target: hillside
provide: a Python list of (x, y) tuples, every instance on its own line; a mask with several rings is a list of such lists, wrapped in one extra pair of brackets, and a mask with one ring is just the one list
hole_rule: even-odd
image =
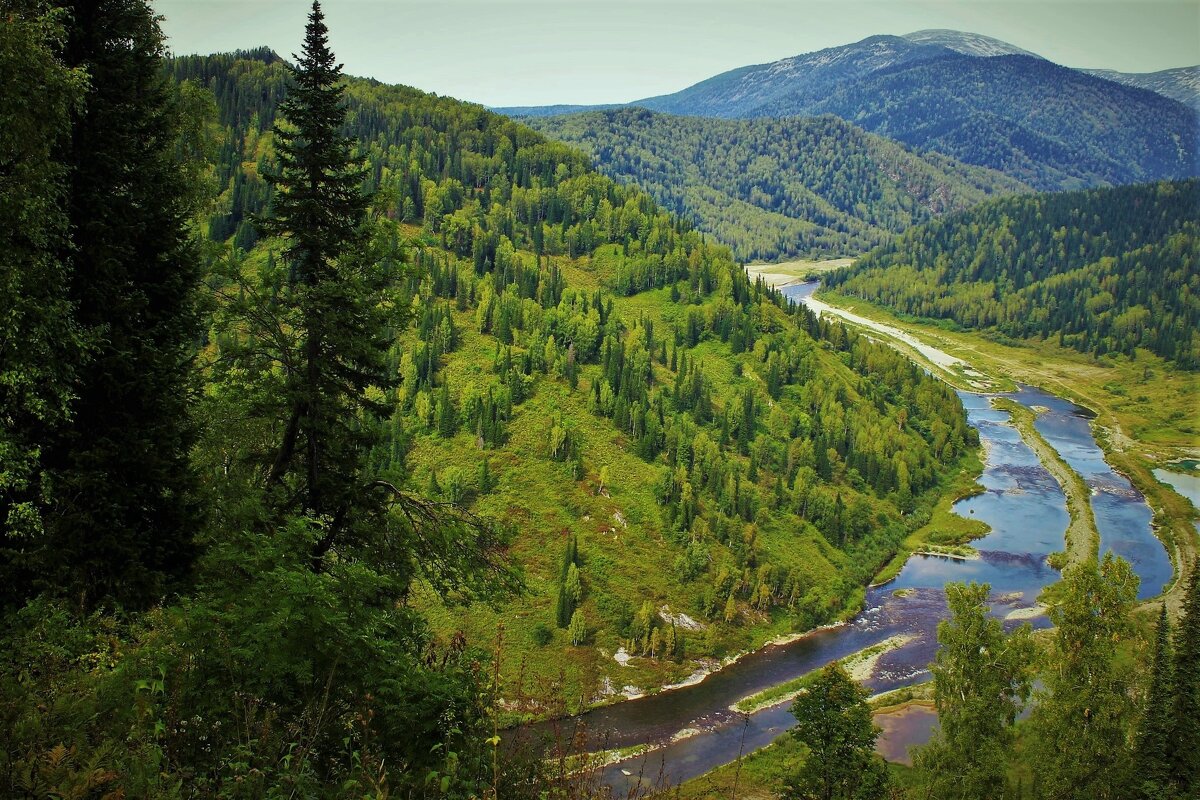
[[(386, 445), (371, 456), (376, 469), (405, 487), (464, 506), (512, 531), (510, 555), (523, 571), (527, 591), (499, 609), (473, 604), (467, 613), (426, 590), (414, 598), (447, 640), (462, 629), (470, 646), (490, 649), (504, 620), (501, 668), (508, 689), (533, 699), (509, 707), (514, 713), (550, 714), (550, 697), (576, 705), (604, 699), (621, 685), (650, 686), (688, 674), (699, 659), (728, 655), (781, 631), (802, 630), (833, 619), (855, 604), (863, 585), (927, 513), (943, 478), (975, 440), (955, 393), (887, 348), (817, 319), (748, 279), (729, 253), (660, 208), (648, 196), (593, 172), (584, 154), (474, 105), (372, 81), (348, 79), (349, 130), (359, 140), (378, 209), (393, 227), (416, 325), (395, 339), (389, 358), (402, 383), (380, 400), (391, 409)], [(258, 176), (272, 159), (270, 125), (284, 69), (269, 51), (175, 59), (171, 73), (214, 89), (224, 141), (217, 177), (223, 187), (209, 233), (232, 247), (243, 271), (272, 270), (275, 241), (257, 241), (247, 218), (267, 205), (271, 192)], [(625, 670), (611, 657), (623, 646), (633, 658)]]
[(854, 83), (841, 86), (824, 99), (791, 98), (773, 109), (774, 113), (806, 111), (835, 113), (863, 127), (915, 147), (932, 149), (969, 163), (992, 167), (1043, 189), (1079, 188), (1107, 183), (1118, 184), (1195, 175), (1197, 168), (1197, 117), (1189, 108), (1145, 90), (1122, 86), (1039, 59), (1016, 55), (983, 59), (956, 55), (909, 66), (882, 70)]
[(1178, 101), (1200, 112), (1200, 65), (1168, 69), (1150, 73), (1127, 73), (1104, 69), (1082, 70), (1092, 75), (1127, 85), (1149, 90)]
[(669, 210), (684, 216), (731, 247), (737, 259), (752, 260), (859, 254), (883, 242), (891, 235), (936, 215), (973, 206), (991, 196), (1027, 190), (1024, 186), (997, 172), (965, 165), (935, 153), (918, 154), (881, 137), (872, 135), (835, 117), (735, 120), (675, 116), (631, 109), (529, 119), (530, 126), (551, 137), (578, 146), (591, 155), (602, 172), (622, 182), (638, 185)]
[[(970, 164), (988, 167), (1045, 191), (1188, 177), (1197, 174), (1197, 116), (1193, 109), (1147, 89), (1129, 86), (1055, 64), (994, 39), (951, 31), (922, 31), (905, 37), (876, 36), (851, 44), (722, 73), (673, 94), (643, 99), (628, 104), (656, 111), (692, 116), (751, 118), (832, 113), (868, 131), (892, 138), (920, 150), (933, 150)], [(547, 108), (501, 109), (522, 116), (546, 116)]]
[(1188, 369), (1200, 368), (1200, 228), (1195, 212), (1200, 206), (1200, 180), (1007, 198), (920, 226), (860, 259), (852, 268), (827, 275), (826, 284), (839, 292), (877, 302), (909, 315), (950, 320), (969, 328), (993, 329), (1010, 337), (1057, 337), (1061, 343), (1096, 355), (1145, 348)]

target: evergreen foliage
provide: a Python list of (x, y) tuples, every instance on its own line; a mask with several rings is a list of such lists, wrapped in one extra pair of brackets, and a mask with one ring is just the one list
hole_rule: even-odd
[[(164, 41), (152, 14), (142, 0), (64, 3), (69, 16), (59, 57), (66, 67), (87, 74), (87, 88), (78, 104), (70, 105), (70, 134), (57, 139), (53, 152), (66, 186), (61, 208), (70, 237), (53, 256), (65, 264), (64, 284), (74, 324), (87, 339), (87, 350), (61, 353), (60, 369), (72, 374), (70, 416), (45, 442), (44, 465), (54, 488), (54, 509), (43, 516), (45, 536), (27, 552), (37, 588), (54, 590), (89, 608), (110, 602), (134, 609), (157, 602), (168, 588), (189, 575), (196, 553), (194, 539), (201, 516), (187, 454), (195, 439), (187, 408), (196, 384), (190, 364), (199, 330), (194, 297), (201, 269), (188, 224), (193, 194), (176, 149), (180, 126), (171, 85), (160, 69)], [(6, 582), (6, 591), (28, 598), (31, 586)]]
[(1025, 190), (1023, 184), (986, 169), (968, 166), (936, 153), (915, 153), (835, 117), (736, 120), (671, 116), (636, 108), (554, 117), (531, 117), (526, 122), (548, 136), (579, 146), (594, 157), (600, 170), (618, 180), (639, 186), (670, 210), (695, 221), (698, 227), (730, 245), (736, 258), (743, 260), (855, 255), (887, 241), (891, 235), (936, 215), (964, 209), (994, 195)]
[(1005, 336), (1053, 338), (1082, 352), (1132, 354), (1143, 347), (1188, 369), (1200, 368), (1200, 233), (1195, 212), (1200, 205), (1200, 181), (1188, 181), (1003, 199), (917, 227), (861, 259), (851, 268), (827, 275), (826, 284), (846, 294), (872, 300), (913, 316), (952, 320), (967, 328), (994, 329)]

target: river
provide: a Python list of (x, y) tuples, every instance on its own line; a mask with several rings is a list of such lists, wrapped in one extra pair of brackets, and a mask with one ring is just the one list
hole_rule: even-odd
[[(943, 586), (950, 581), (990, 583), (992, 612), (1011, 621), (1028, 616), (1036, 628), (1050, 624), (1034, 605), (1039, 591), (1060, 577), (1047, 563), (1048, 554), (1061, 550), (1069, 516), (1061, 489), (1012, 425), (1007, 412), (993, 408), (988, 395), (959, 391), (970, 424), (978, 430), (984, 451), (983, 492), (954, 504), (955, 512), (987, 522), (992, 531), (974, 543), (980, 558), (967, 560), (925, 555), (912, 556), (893, 582), (867, 590), (863, 611), (845, 625), (818, 630), (787, 644), (766, 646), (692, 685), (596, 709), (570, 719), (533, 727), (534, 731), (551, 732), (561, 740), (586, 741), (587, 750), (599, 750), (649, 744), (653, 751), (606, 766), (600, 778), (621, 796), (639, 784), (675, 784), (702, 774), (770, 743), (795, 723), (785, 703), (744, 716), (729, 707), (742, 698), (800, 676), (833, 661), (901, 633), (912, 637), (905, 646), (882, 655), (864, 684), (875, 693), (924, 681), (936, 649), (936, 624), (947, 615)], [(1032, 387), (1003, 395), (1038, 411), (1037, 429), (1090, 485), (1102, 546), (1129, 559), (1142, 580), (1142, 597), (1156, 595), (1171, 576), (1171, 562), (1150, 528), (1150, 509), (1129, 482), (1108, 466), (1092, 435), (1086, 410)], [(894, 725), (884, 749), (894, 755), (927, 738), (932, 727), (928, 712), (914, 715), (911, 724)], [(785, 288), (785, 294), (811, 303), (811, 284)]]

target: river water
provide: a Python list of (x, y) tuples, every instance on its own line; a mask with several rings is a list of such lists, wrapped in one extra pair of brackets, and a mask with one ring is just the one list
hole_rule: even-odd
[[(971, 425), (978, 430), (984, 449), (983, 493), (954, 504), (955, 512), (987, 522), (992, 531), (974, 543), (980, 558), (967, 560), (921, 555), (911, 557), (894, 581), (867, 591), (863, 611), (847, 624), (816, 631), (789, 643), (755, 651), (693, 685), (589, 711), (575, 718), (531, 727), (532, 731), (585, 742), (589, 751), (650, 744), (655, 750), (606, 767), (601, 777), (620, 796), (638, 784), (674, 784), (695, 777), (770, 743), (795, 723), (785, 703), (745, 716), (728, 708), (742, 698), (799, 676), (900, 633), (913, 637), (909, 643), (882, 656), (864, 685), (876, 693), (924, 681), (936, 650), (936, 624), (948, 614), (943, 589), (948, 581), (990, 583), (992, 612), (1002, 617), (1029, 617), (1036, 628), (1050, 624), (1034, 607), (1039, 591), (1060, 577), (1046, 562), (1048, 554), (1061, 550), (1069, 516), (1061, 489), (1013, 427), (1006, 412), (993, 408), (987, 395), (959, 392)], [(1130, 560), (1142, 580), (1142, 597), (1156, 595), (1171, 576), (1170, 560), (1150, 529), (1150, 510), (1139, 493), (1106, 464), (1089, 428), (1087, 412), (1061, 399), (1028, 386), (1006, 396), (1039, 411), (1036, 427), (1093, 489), (1092, 501), (1103, 546)], [(932, 727), (928, 714), (913, 714), (912, 724), (897, 725), (885, 743), (893, 755), (927, 738)], [(785, 288), (784, 293), (801, 300), (812, 293), (812, 284)]]

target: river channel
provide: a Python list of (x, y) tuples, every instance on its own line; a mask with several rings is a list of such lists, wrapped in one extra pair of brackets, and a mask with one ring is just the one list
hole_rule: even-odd
[[(974, 543), (980, 558), (967, 560), (915, 554), (892, 582), (868, 590), (862, 612), (843, 625), (815, 631), (787, 644), (768, 646), (742, 657), (696, 684), (596, 709), (551, 725), (559, 739), (583, 735), (590, 751), (650, 744), (652, 751), (606, 766), (601, 777), (620, 797), (637, 784), (675, 784), (702, 774), (772, 742), (794, 723), (786, 702), (746, 716), (729, 708), (742, 698), (800, 676), (833, 661), (902, 633), (911, 639), (902, 647), (883, 654), (864, 684), (875, 693), (924, 681), (936, 649), (936, 624), (948, 614), (943, 589), (948, 581), (990, 583), (992, 612), (1013, 625), (1025, 617), (1037, 628), (1050, 624), (1034, 605), (1039, 591), (1060, 577), (1047, 563), (1047, 555), (1062, 549), (1069, 518), (1062, 490), (1009, 421), (1009, 413), (993, 408), (988, 395), (959, 391), (970, 424), (978, 430), (984, 453), (983, 492), (954, 504), (957, 513), (987, 522), (992, 531)], [(1088, 412), (1058, 397), (1028, 386), (1005, 396), (1039, 412), (1036, 428), (1093, 489), (1092, 502), (1101, 536), (1101, 551), (1109, 549), (1130, 560), (1142, 580), (1141, 597), (1154, 596), (1171, 577), (1171, 561), (1150, 528), (1150, 510), (1142, 496), (1105, 462), (1088, 424)], [(889, 750), (897, 753), (929, 736), (928, 716), (912, 727), (912, 743), (890, 735)], [(784, 294), (804, 302), (814, 288), (812, 284), (784, 288)]]

